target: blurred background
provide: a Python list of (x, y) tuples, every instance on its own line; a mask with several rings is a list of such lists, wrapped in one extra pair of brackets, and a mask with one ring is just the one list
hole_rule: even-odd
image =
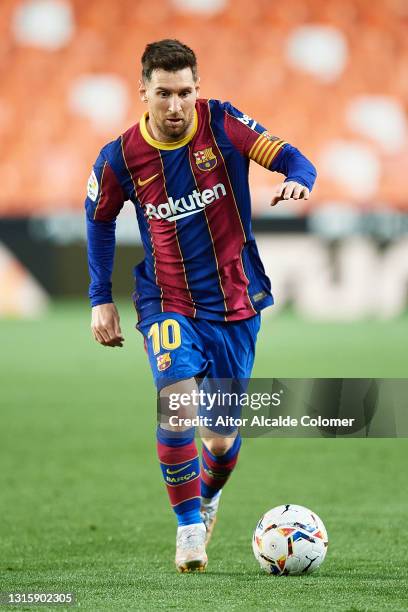
[[(403, 609), (406, 598), (406, 547), (401, 530), (395, 547), (395, 528), (407, 519), (406, 440), (290, 440), (246, 439), (236, 474), (225, 492), (207, 580), (197, 580), (186, 593), (184, 581), (173, 580), (174, 525), (155, 455), (155, 390), (130, 298), (133, 289), (132, 266), (143, 258), (134, 210), (126, 204), (118, 219), (114, 290), (126, 343), (120, 351), (99, 346), (91, 336), (83, 202), (89, 173), (101, 147), (139, 120), (144, 108), (138, 98), (140, 57), (147, 43), (162, 38), (180, 38), (197, 52), (203, 96), (228, 100), (271, 131), (299, 148), (318, 168), (318, 180), (310, 201), (269, 207), (273, 186), (283, 178), (251, 163), (254, 228), (277, 303), (264, 312), (254, 371), (256, 377), (408, 378), (408, 202), (406, 180), (408, 165), (408, 0), (0, 0), (0, 425), (0, 581), (3, 591), (76, 592), (84, 610), (170, 609), (200, 609), (203, 601), (217, 609), (260, 609), (259, 596), (276, 610), (293, 610), (299, 600), (304, 609)], [(250, 543), (251, 529), (266, 509), (289, 501), (311, 507), (324, 519), (331, 537), (331, 551), (321, 577), (313, 580), (313, 599), (305, 601), (305, 584), (258, 580)]]
[[(147, 42), (163, 38), (179, 38), (197, 51), (203, 96), (229, 100), (268, 129), (299, 148), (318, 168), (318, 179), (311, 201), (268, 207), (273, 187), (282, 178), (251, 163), (254, 226), (276, 298), (275, 314), (288, 306), (306, 319), (351, 321), (369, 318), (391, 319), (404, 313), (407, 304), (408, 264), (406, 169), (408, 165), (408, 3), (404, 0), (295, 0), (286, 3), (272, 0), (87, 0), (2, 0), (0, 6), (0, 263), (0, 316), (35, 316), (46, 310), (53, 298), (86, 297), (88, 284), (83, 213), (84, 192), (91, 167), (101, 147), (137, 121), (144, 110), (137, 93), (141, 55)], [(114, 297), (132, 294), (132, 266), (143, 257), (133, 206), (126, 205), (118, 220), (118, 248), (114, 284)]]

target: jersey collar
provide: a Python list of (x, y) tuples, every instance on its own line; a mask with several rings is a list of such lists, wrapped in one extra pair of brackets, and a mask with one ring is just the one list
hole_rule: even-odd
[(146, 122), (148, 116), (148, 112), (145, 112), (143, 116), (141, 117), (139, 125), (141, 134), (147, 143), (154, 147), (158, 149), (165, 150), (171, 150), (179, 148), (185, 145), (192, 140), (197, 130), (198, 124), (198, 117), (196, 109), (194, 113), (193, 127), (190, 133), (186, 135), (183, 139), (173, 142), (163, 142), (156, 140), (149, 134), (147, 129)]

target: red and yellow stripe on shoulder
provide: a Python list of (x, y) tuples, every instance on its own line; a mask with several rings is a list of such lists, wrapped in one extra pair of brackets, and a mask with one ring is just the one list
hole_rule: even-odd
[(269, 132), (265, 132), (256, 139), (248, 154), (249, 158), (266, 168), (269, 168), (273, 160), (281, 149), (287, 142), (269, 134)]

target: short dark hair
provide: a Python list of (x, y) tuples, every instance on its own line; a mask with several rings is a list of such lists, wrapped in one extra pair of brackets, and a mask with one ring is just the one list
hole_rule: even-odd
[(197, 61), (194, 51), (186, 45), (175, 39), (165, 39), (151, 43), (147, 45), (141, 59), (142, 65), (142, 75), (145, 80), (150, 80), (152, 73), (155, 69), (161, 69), (169, 72), (173, 72), (190, 67), (195, 82), (197, 79)]

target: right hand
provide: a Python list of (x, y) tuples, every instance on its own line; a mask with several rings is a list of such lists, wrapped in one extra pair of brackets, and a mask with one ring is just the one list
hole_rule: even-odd
[(115, 346), (122, 347), (124, 340), (120, 326), (120, 318), (117, 310), (115, 304), (111, 303), (107, 303), (92, 307), (92, 317), (91, 328), (95, 340), (104, 346), (117, 347)]

